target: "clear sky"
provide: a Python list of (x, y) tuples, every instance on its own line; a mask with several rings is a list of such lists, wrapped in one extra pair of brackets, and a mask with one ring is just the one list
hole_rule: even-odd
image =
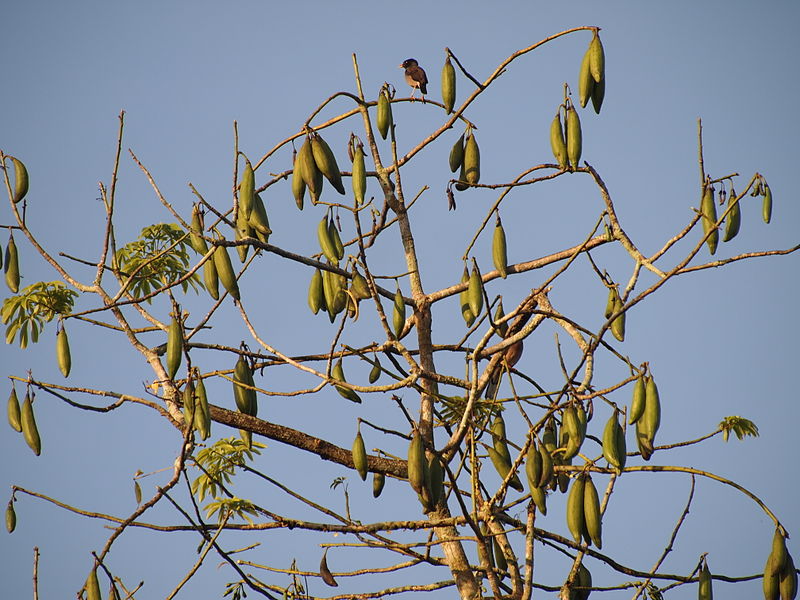
[[(800, 10), (795, 2), (474, 2), (428, 3), (284, 2), (63, 2), (31, 0), (2, 7), (0, 50), (5, 60), (0, 94), (0, 149), (25, 161), (31, 176), (27, 222), (49, 249), (92, 261), (98, 254), (103, 218), (97, 183), (110, 181), (120, 110), (127, 113), (116, 222), (119, 241), (131, 241), (146, 224), (172, 220), (128, 154), (129, 147), (150, 170), (166, 198), (188, 218), (193, 199), (187, 181), (218, 207), (229, 206), (234, 120), (238, 122), (241, 149), (254, 160), (299, 129), (310, 113), (336, 90), (354, 91), (352, 53), (357, 55), (366, 94), (373, 98), (385, 80), (407, 94), (399, 64), (412, 55), (428, 70), (431, 95), (437, 99), (445, 46), (481, 81), (508, 55), (562, 30), (585, 25), (601, 26), (607, 61), (607, 92), (601, 116), (583, 110), (584, 158), (598, 170), (611, 191), (624, 228), (645, 253), (652, 253), (684, 226), (699, 203), (697, 117), (703, 118), (706, 168), (713, 177), (738, 172), (737, 190), (757, 171), (765, 175), (776, 198), (771, 225), (761, 222), (759, 201), (747, 197), (740, 236), (717, 250), (717, 257), (792, 247), (798, 240), (797, 169), (792, 149), (800, 137), (797, 113)], [(800, 414), (792, 373), (798, 362), (798, 255), (748, 261), (679, 278), (630, 312), (624, 349), (636, 364), (649, 360), (665, 404), (660, 443), (690, 439), (712, 431), (723, 416), (740, 415), (756, 421), (762, 436), (724, 444), (718, 437), (700, 447), (663, 454), (656, 464), (683, 464), (732, 478), (761, 497), (793, 534), (799, 531), (796, 427)], [(75, 410), (41, 394), (37, 409), (44, 450), (37, 459), (8, 427), (0, 435), (0, 484), (21, 485), (88, 510), (127, 516), (134, 508), (132, 474), (170, 468), (177, 448), (176, 432), (144, 411), (128, 407), (109, 416)], [(575, 87), (578, 65), (591, 35), (581, 31), (520, 59), (467, 111), (481, 146), (483, 181), (507, 181), (529, 166), (552, 161), (547, 132), (566, 81)], [(0, 536), (4, 594), (15, 599), (29, 596), (33, 547), (40, 548), (40, 597), (74, 597), (110, 530), (34, 498), (19, 496), (17, 532)], [(694, 505), (663, 570), (683, 574), (707, 551), (712, 571), (734, 577), (761, 572), (774, 528), (754, 503), (726, 486), (698, 479)], [(451, 285), (461, 275), (460, 257), (496, 192), (470, 192), (458, 197), (458, 211), (446, 211), (447, 152), (461, 130), (442, 135), (408, 170), (403, 182), (413, 194), (427, 184), (415, 224), (428, 290)], [(502, 210), (512, 262), (535, 258), (579, 242), (599, 215), (600, 199), (585, 178), (568, 177), (518, 193)], [(642, 570), (654, 565), (689, 494), (686, 475), (624, 475), (606, 515), (607, 553)], [(308, 272), (287, 269), (268, 255), (244, 284), (256, 321), (289, 353), (325, 351), (335, 331), (324, 318), (310, 319), (304, 303)], [(328, 486), (335, 476), (347, 476), (353, 508), (364, 522), (419, 516), (407, 490), (394, 481), (377, 505), (353, 472), (290, 452), (271, 441), (260, 466), (339, 507), (344, 503)], [(114, 567), (130, 581), (147, 580), (142, 598), (164, 597), (195, 558), (195, 536), (128, 531), (111, 556)], [(71, 328), (74, 370), (69, 383), (141, 395), (153, 373), (123, 341), (75, 323)], [(358, 416), (402, 427), (387, 402), (356, 408), (318, 402), (270, 404), (264, 413), (279, 423), (302, 428), (349, 448)], [(314, 231), (322, 211), (297, 212), (287, 186), (265, 195), (274, 233), (271, 242), (302, 253), (318, 252)], [(270, 538), (231, 538), (228, 548), (262, 542), (247, 558), (316, 570), (323, 540), (298, 533), (278, 544)], [(584, 263), (552, 296), (561, 311), (599, 325), (606, 294)], [(55, 366), (52, 323), (37, 346), (2, 346), (3, 373), (63, 382)], [(395, 108), (399, 152), (405, 152), (443, 122), (441, 111), (415, 102)], [(554, 386), (560, 379), (550, 327), (525, 350), (529, 369)], [(218, 597), (235, 574), (213, 558), (191, 583), (184, 597)], [(18, 236), (24, 285), (57, 277)], [(235, 345), (247, 335), (229, 306), (206, 340)], [(595, 255), (617, 281), (628, 281), (632, 264), (617, 251)], [(459, 315), (441, 313), (434, 334), (440, 344), (464, 331)], [(239, 492), (267, 505), (284, 502), (275, 490), (247, 481)], [(343, 162), (346, 138), (362, 124), (354, 119), (325, 135)], [(491, 291), (519, 299), (541, 279), (519, 277)], [(257, 183), (292, 166), (286, 148), (258, 170)], [(758, 581), (740, 586), (714, 585), (720, 597), (749, 598), (761, 593)], [(559, 496), (541, 526), (566, 534)], [(538, 571), (543, 583), (559, 585), (567, 571), (562, 559), (552, 572)], [(596, 562), (589, 564), (598, 582), (621, 582)], [(403, 271), (388, 245), (381, 249), (389, 273)], [(168, 479), (163, 473), (142, 480), (146, 496)], [(321, 113), (324, 120), (352, 107), (339, 99)], [(166, 507), (151, 517), (164, 525), (181, 521)], [(374, 339), (375, 330), (359, 323), (354, 344)], [(342, 552), (335, 569), (355, 568), (359, 558)], [(686, 585), (669, 598), (693, 598), (697, 589)], [(481, 241), (475, 254), (488, 264), (488, 242)], [(372, 429), (367, 448), (385, 444)], [(12, 222), (7, 208), (0, 210), (0, 226)], [(289, 376), (275, 381), (276, 390), (292, 385)], [(331, 595), (316, 579), (311, 593)], [(800, 559), (795, 534), (788, 547)], [(75, 272), (88, 283), (90, 270)], [(215, 367), (209, 354), (201, 368)]]

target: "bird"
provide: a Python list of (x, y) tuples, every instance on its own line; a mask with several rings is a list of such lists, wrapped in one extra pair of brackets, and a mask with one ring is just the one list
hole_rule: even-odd
[(419, 89), (424, 97), (427, 92), (427, 86), (428, 80), (425, 72), (419, 65), (417, 60), (413, 58), (408, 58), (399, 66), (405, 69), (405, 80), (412, 88), (412, 98), (415, 89)]

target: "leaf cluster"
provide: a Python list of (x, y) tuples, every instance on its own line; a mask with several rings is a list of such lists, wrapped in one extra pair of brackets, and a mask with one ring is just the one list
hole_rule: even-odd
[(20, 348), (26, 348), (29, 340), (36, 344), (45, 323), (49, 322), (57, 315), (64, 315), (70, 313), (78, 293), (72, 290), (67, 289), (64, 283), (59, 281), (51, 282), (38, 282), (23, 289), (19, 294), (5, 299), (0, 314), (3, 323), (7, 325), (6, 334), (6, 343), (11, 344), (18, 333)]

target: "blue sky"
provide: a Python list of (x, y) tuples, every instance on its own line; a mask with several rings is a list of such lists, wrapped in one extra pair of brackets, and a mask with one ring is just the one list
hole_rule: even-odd
[[(800, 134), (796, 112), (799, 9), (791, 2), (634, 3), (630, 2), (385, 3), (46, 2), (34, 1), (5, 8), (0, 26), (0, 50), (5, 59), (0, 118), (0, 149), (24, 160), (32, 177), (27, 222), (50, 249), (90, 260), (97, 255), (103, 218), (97, 182), (110, 180), (120, 110), (127, 114), (118, 196), (118, 239), (124, 244), (150, 223), (170, 220), (126, 149), (130, 148), (151, 171), (164, 195), (188, 219), (193, 198), (188, 181), (219, 207), (229, 206), (234, 122), (238, 123), (241, 149), (253, 160), (296, 131), (319, 104), (338, 90), (354, 91), (352, 54), (356, 53), (366, 94), (373, 98), (385, 80), (407, 95), (398, 64), (413, 55), (427, 71), (435, 98), (446, 46), (481, 80), (508, 55), (558, 31), (584, 25), (599, 25), (607, 56), (607, 93), (601, 116), (583, 110), (584, 158), (598, 170), (611, 191), (624, 228), (645, 253), (652, 253), (684, 226), (699, 203), (696, 120), (703, 118), (706, 169), (714, 178), (738, 171), (737, 190), (758, 170), (776, 195), (772, 224), (764, 225), (756, 199), (747, 197), (740, 236), (719, 248), (716, 257), (794, 246), (798, 238), (794, 146)], [(665, 453), (657, 464), (684, 464), (734, 479), (756, 493), (793, 533), (798, 530), (795, 425), (800, 415), (791, 374), (797, 363), (797, 255), (747, 261), (678, 278), (630, 312), (624, 351), (637, 363), (649, 360), (665, 403), (660, 442), (697, 438), (729, 414), (749, 417), (760, 427), (760, 438), (725, 444), (718, 438), (692, 449)], [(175, 431), (133, 406), (106, 416), (76, 411), (41, 394), (37, 409), (44, 449), (37, 459), (8, 428), (0, 437), (0, 484), (24, 486), (84, 508), (126, 516), (134, 508), (131, 475), (170, 467), (177, 447)], [(546, 133), (567, 81), (574, 86), (581, 57), (591, 36), (583, 31), (543, 47), (519, 60), (467, 110), (481, 147), (483, 181), (507, 181), (529, 166), (552, 160)], [(66, 597), (78, 590), (108, 529), (23, 495), (17, 503), (18, 531), (0, 537), (5, 589), (11, 598), (29, 594), (32, 547), (40, 548), (40, 597)], [(664, 571), (683, 574), (707, 551), (712, 571), (732, 576), (753, 575), (763, 568), (773, 527), (756, 506), (731, 489), (699, 479), (695, 502)], [(459, 196), (456, 213), (446, 211), (447, 152), (461, 130), (455, 129), (434, 142), (404, 173), (404, 186), (414, 194), (426, 184), (414, 223), (427, 291), (453, 284), (461, 273), (460, 257), (496, 192), (472, 191)], [(519, 191), (501, 208), (512, 262), (523, 261), (578, 243), (599, 215), (599, 200), (587, 177), (572, 176)], [(608, 553), (642, 570), (654, 564), (689, 493), (687, 476), (632, 474), (623, 477), (605, 518)], [(335, 331), (324, 318), (311, 319), (304, 302), (309, 274), (263, 256), (243, 285), (256, 323), (288, 353), (325, 350)], [(363, 521), (418, 517), (408, 491), (395, 480), (379, 504), (353, 474), (269, 442), (261, 468), (273, 468), (291, 484), (342, 508), (341, 492), (328, 490), (333, 477), (348, 476), (352, 507)], [(133, 582), (146, 577), (145, 597), (163, 597), (194, 559), (195, 537), (130, 531), (112, 553), (113, 566)], [(70, 383), (142, 394), (148, 366), (122, 340), (69, 323), (74, 357)], [(329, 395), (315, 402), (269, 402), (263, 410), (276, 422), (307, 430), (349, 448), (358, 416), (401, 428), (400, 416), (383, 400), (345, 408)], [(271, 242), (302, 253), (318, 252), (314, 232), (321, 210), (296, 211), (288, 186), (264, 194), (274, 232)], [(606, 295), (584, 261), (550, 295), (559, 310), (599, 327)], [(317, 568), (321, 542), (342, 541), (296, 533), (287, 540), (230, 537), (229, 548), (262, 542), (249, 559)], [(53, 325), (39, 344), (24, 351), (3, 345), (4, 373), (61, 382), (53, 356)], [(405, 152), (443, 122), (441, 111), (416, 103), (396, 106), (398, 151)], [(527, 368), (547, 384), (559, 385), (551, 326), (526, 345)], [(188, 593), (218, 595), (235, 575), (212, 560), (192, 582)], [(235, 345), (247, 335), (229, 304), (208, 339)], [(19, 237), (23, 285), (56, 277)], [(459, 314), (445, 305), (436, 313), (435, 342), (443, 343), (464, 331)], [(619, 250), (605, 248), (593, 256), (618, 281), (628, 281), (632, 264)], [(540, 282), (541, 273), (494, 285), (511, 303)], [(267, 504), (284, 502), (274, 490), (243, 478), (240, 494)], [(258, 171), (257, 183), (291, 167), (291, 152), (283, 148)], [(350, 131), (361, 132), (361, 122), (352, 120), (324, 135), (340, 157)], [(386, 273), (401, 273), (394, 233), (378, 251)], [(759, 594), (760, 581), (735, 587), (716, 584), (717, 591), (739, 599)], [(337, 550), (328, 555), (334, 569), (353, 568), (364, 556)], [(376, 338), (372, 313), (352, 331), (354, 345)], [(541, 526), (566, 533), (559, 497)], [(542, 583), (558, 585), (566, 573), (566, 561), (553, 559), (553, 575), (542, 569)], [(622, 580), (595, 562), (589, 565), (598, 580), (610, 584)], [(366, 443), (402, 454), (403, 449), (371, 432)], [(323, 110), (320, 121), (352, 108), (344, 99)], [(473, 254), (489, 266), (489, 240), (481, 238)], [(288, 389), (295, 381), (288, 372), (278, 372), (274, 389)], [(167, 525), (179, 519), (165, 506), (152, 518)], [(617, 365), (602, 358), (606, 384), (619, 374)], [(167, 480), (163, 474), (143, 479), (146, 494)], [(206, 297), (190, 295), (185, 304), (200, 313)], [(206, 371), (218, 364), (209, 353), (198, 358)], [(685, 586), (669, 597), (693, 597), (696, 588)], [(12, 219), (8, 208), (0, 210), (0, 226)], [(316, 581), (312, 593), (329, 595)], [(677, 247), (685, 253), (697, 237)], [(788, 547), (799, 557), (794, 535)], [(91, 272), (75, 269), (84, 282)]]

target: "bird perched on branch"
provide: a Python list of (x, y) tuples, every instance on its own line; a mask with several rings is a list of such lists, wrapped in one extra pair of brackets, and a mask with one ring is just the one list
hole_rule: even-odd
[(427, 92), (427, 86), (428, 80), (425, 72), (419, 65), (416, 59), (410, 58), (404, 61), (399, 67), (405, 69), (405, 80), (412, 88), (412, 98), (414, 93), (414, 90), (419, 89), (424, 97)]

